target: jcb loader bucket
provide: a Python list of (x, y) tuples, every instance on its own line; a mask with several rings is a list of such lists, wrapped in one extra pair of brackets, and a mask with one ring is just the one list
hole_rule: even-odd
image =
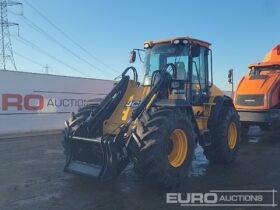
[[(126, 165), (128, 161), (121, 148), (122, 136), (118, 135), (117, 136), (103, 135), (100, 133), (102, 130), (103, 121), (112, 113), (122, 97), (126, 89), (130, 77), (125, 76), (113, 89), (97, 107), (95, 110), (90, 112), (82, 121), (75, 124), (75, 120), (79, 121), (80, 116), (65, 122), (65, 134), (63, 143), (64, 149), (65, 147), (66, 162), (64, 170), (68, 172), (86, 175), (98, 178), (102, 180), (109, 180), (117, 176)], [(94, 137), (99, 136), (101, 137)]]
[(118, 176), (118, 175), (128, 163), (128, 158), (124, 158), (124, 156), (114, 137), (108, 136), (101, 138), (97, 139), (93, 139), (73, 136), (74, 137), (70, 137), (65, 141), (67, 145), (65, 146), (70, 150), (66, 150), (67, 161), (64, 170), (68, 172), (85, 175), (93, 177), (98, 178), (102, 181), (108, 181)]

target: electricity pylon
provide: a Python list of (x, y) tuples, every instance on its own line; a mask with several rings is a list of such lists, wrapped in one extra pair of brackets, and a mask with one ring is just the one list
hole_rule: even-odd
[(0, 25), (1, 23), (0, 30), (0, 69), (3, 70), (17, 70), (13, 54), (13, 50), (12, 47), (10, 34), (9, 27), (14, 26), (18, 26), (18, 23), (8, 22), (7, 7), (12, 6), (19, 5), (23, 4), (21, 3), (10, 0), (0, 0), (0, 10), (1, 14)]

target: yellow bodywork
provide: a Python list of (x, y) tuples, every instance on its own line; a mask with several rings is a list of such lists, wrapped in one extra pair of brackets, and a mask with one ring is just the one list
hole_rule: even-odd
[(103, 134), (118, 134), (119, 130), (119, 128), (122, 124), (126, 122), (131, 115), (134, 108), (128, 103), (132, 103), (134, 101), (141, 101), (146, 97), (150, 90), (150, 86), (139, 86), (136, 82), (131, 80), (128, 84), (126, 91), (123, 97), (113, 113), (108, 119), (104, 121), (103, 126)]
[[(200, 131), (201, 131), (208, 128), (208, 119), (211, 113), (212, 109), (212, 107), (216, 105), (214, 102), (215, 97), (219, 96), (223, 96), (225, 95), (223, 91), (218, 88), (217, 86), (213, 85), (212, 86), (210, 90), (210, 96), (209, 101), (208, 103), (204, 103), (203, 106), (194, 106), (192, 107), (194, 115), (195, 115), (196, 121)], [(200, 114), (203, 113), (203, 115)]]
[(225, 95), (223, 91), (218, 88), (217, 86), (213, 85), (211, 88), (211, 93), (209, 102), (212, 103), (213, 103), (214, 100), (216, 96), (224, 96)]
[[(146, 97), (150, 90), (150, 86), (144, 86), (138, 85), (135, 81), (131, 80), (128, 84), (126, 91), (123, 97), (111, 116), (103, 122), (103, 134), (114, 134), (114, 135), (118, 134), (120, 126), (128, 120), (136, 106), (133, 106), (133, 103), (140, 103)], [(211, 93), (209, 102), (204, 104), (200, 106), (194, 106), (192, 107), (194, 115), (196, 119), (197, 124), (200, 130), (207, 129), (208, 125), (208, 119), (211, 113), (211, 108), (216, 104), (212, 102), (216, 96), (224, 96), (224, 93), (220, 89), (213, 85), (211, 88)], [(182, 94), (174, 95), (169, 94), (169, 99), (182, 99)], [(155, 97), (155, 95), (146, 107), (146, 109), (149, 108)], [(131, 127), (135, 127), (137, 121), (132, 123)]]

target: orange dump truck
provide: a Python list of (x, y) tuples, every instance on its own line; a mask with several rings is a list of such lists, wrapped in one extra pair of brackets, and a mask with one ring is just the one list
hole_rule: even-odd
[(250, 65), (249, 68), (249, 74), (244, 76), (241, 80), (238, 85), (235, 93), (234, 100), (235, 106), (239, 114), (243, 129), (246, 131), (250, 125), (259, 125), (262, 129), (266, 130), (272, 127), (276, 127), (280, 126), (280, 43), (267, 54), (262, 62)]

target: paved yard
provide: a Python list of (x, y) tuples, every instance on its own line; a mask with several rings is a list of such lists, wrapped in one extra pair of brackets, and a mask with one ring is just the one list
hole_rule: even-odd
[[(133, 170), (129, 167), (122, 173), (116, 183), (109, 185), (103, 185), (92, 179), (65, 173), (62, 171), (64, 163), (64, 158), (61, 145), (62, 135), (46, 135), (48, 136), (29, 137), (0, 140), (0, 209), (21, 209), (25, 210), (36, 209), (44, 210), (63, 209), (67, 210), (76, 209), (140, 209), (173, 209), (180, 206), (169, 204), (168, 206), (165, 201), (167, 192), (150, 187), (144, 184), (142, 180), (134, 174)], [(224, 166), (209, 164), (203, 155), (200, 146), (196, 150), (196, 158), (193, 162), (193, 166), (187, 182), (180, 188), (171, 192), (207, 192), (210, 190), (268, 190), (275, 189), (279, 191), (276, 194), (276, 202), (279, 206), (280, 200), (280, 132), (271, 132), (261, 133), (257, 127), (251, 129), (249, 138), (244, 138), (241, 147), (240, 153), (236, 162), (231, 165)], [(248, 207), (237, 207), (231, 209), (251, 209)], [(201, 207), (201, 209), (215, 209), (213, 208)], [(270, 206), (262, 209), (272, 209)], [(261, 209), (263, 208), (251, 208), (254, 209)]]

